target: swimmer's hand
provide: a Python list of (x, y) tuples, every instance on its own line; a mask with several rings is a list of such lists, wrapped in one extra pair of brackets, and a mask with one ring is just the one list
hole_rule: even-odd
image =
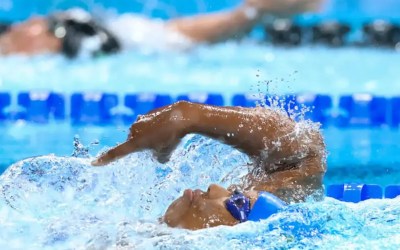
[(130, 153), (135, 151), (134, 143), (130, 140), (127, 140), (127, 141), (107, 151), (99, 156), (98, 158), (91, 162), (92, 167), (93, 166), (103, 166), (109, 164), (109, 163), (118, 159)]
[(107, 151), (90, 163), (94, 166), (102, 166), (121, 158), (131, 153), (146, 150), (151, 150), (154, 156), (160, 163), (164, 163), (168, 161), (171, 154), (185, 134), (185, 128), (187, 123), (183, 118), (182, 114), (183, 110), (187, 104), (183, 103), (175, 103), (175, 104), (155, 110), (145, 115), (138, 117), (137, 121), (132, 124), (127, 141)]
[(246, 0), (245, 3), (248, 6), (256, 8), (259, 11), (265, 14), (271, 14), (275, 15), (282, 16), (292, 15), (305, 12), (313, 12), (319, 10), (324, 0)]

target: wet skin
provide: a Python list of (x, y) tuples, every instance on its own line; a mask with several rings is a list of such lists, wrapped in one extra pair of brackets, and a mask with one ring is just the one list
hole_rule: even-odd
[(233, 147), (248, 155), (252, 161), (253, 169), (236, 185), (226, 189), (212, 184), (207, 192), (186, 190), (183, 195), (169, 206), (163, 220), (170, 226), (191, 229), (197, 229), (221, 225), (233, 225), (239, 223), (228, 213), (223, 202), (230, 197), (233, 190), (239, 188), (254, 202), (257, 197), (257, 191), (267, 191), (273, 193), (283, 200), (289, 202), (303, 201), (308, 196), (321, 193), (323, 176), (326, 170), (325, 145), (322, 137), (318, 129), (309, 127), (301, 127), (284, 113), (272, 109), (262, 108), (218, 107), (187, 102), (178, 102), (171, 105), (154, 110), (144, 116), (140, 116), (136, 122), (132, 124), (127, 141), (111, 149), (92, 162), (93, 166), (102, 166), (133, 152), (145, 150), (152, 150), (154, 157), (161, 163), (167, 162), (171, 154), (184, 136), (188, 134), (195, 133), (215, 139)]
[[(238, 223), (226, 209), (224, 204), (225, 200), (229, 199), (232, 193), (226, 189), (215, 184), (211, 184), (206, 192), (199, 190), (194, 190), (188, 189), (184, 191), (183, 195), (172, 203), (168, 208), (162, 220), (172, 227), (178, 227), (190, 229), (199, 229), (222, 225), (234, 225)], [(251, 191), (244, 194), (250, 198), (253, 204), (257, 197), (257, 193), (255, 191)]]

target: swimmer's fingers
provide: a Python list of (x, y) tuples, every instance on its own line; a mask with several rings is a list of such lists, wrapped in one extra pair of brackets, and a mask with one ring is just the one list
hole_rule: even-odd
[(91, 162), (92, 167), (93, 166), (103, 166), (109, 164), (109, 163), (125, 156), (135, 151), (135, 145), (132, 140), (127, 140), (127, 141), (109, 150), (98, 157), (98, 158)]

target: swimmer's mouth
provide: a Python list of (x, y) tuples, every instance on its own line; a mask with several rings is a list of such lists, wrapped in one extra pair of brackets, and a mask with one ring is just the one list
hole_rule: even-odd
[(190, 189), (186, 189), (183, 194), (184, 199), (185, 198), (192, 203), (198, 200), (204, 193), (204, 192), (198, 189), (194, 190)]

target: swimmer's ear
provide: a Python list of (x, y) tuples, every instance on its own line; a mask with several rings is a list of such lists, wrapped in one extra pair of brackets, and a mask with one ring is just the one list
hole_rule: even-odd
[(132, 140), (129, 140), (109, 150), (98, 157), (98, 158), (91, 162), (92, 167), (93, 166), (102, 166), (106, 165), (111, 162), (123, 157), (135, 151), (136, 147)]

